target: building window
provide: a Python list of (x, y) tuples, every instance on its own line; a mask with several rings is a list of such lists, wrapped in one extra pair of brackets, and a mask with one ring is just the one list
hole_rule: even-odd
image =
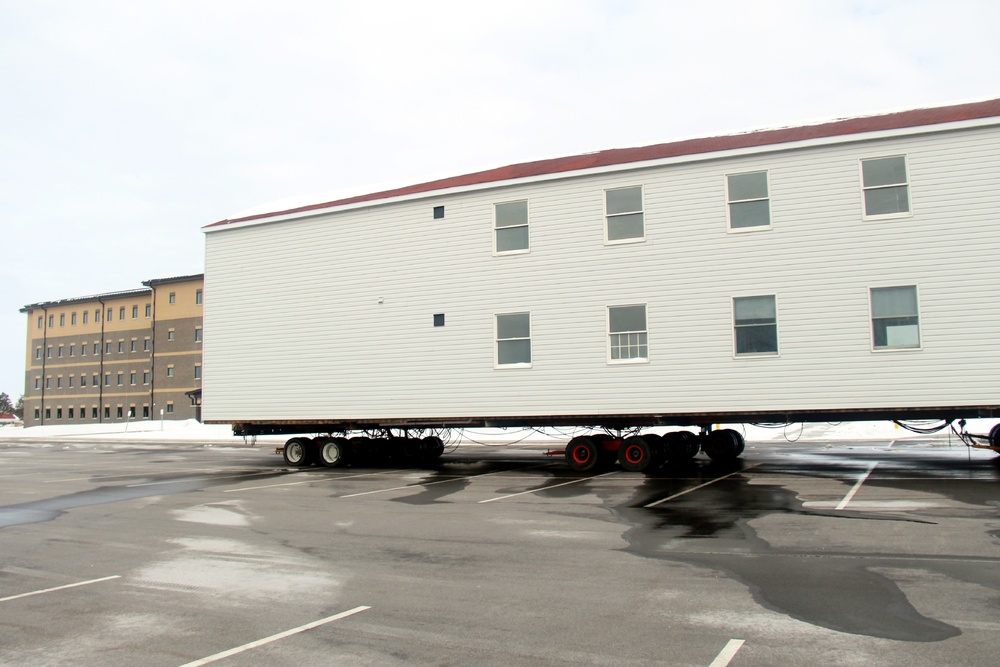
[(166, 373), (167, 377), (174, 377), (174, 367), (172, 366), (168, 366), (166, 370)]
[(742, 297), (733, 299), (735, 355), (775, 354), (778, 352), (778, 341), (776, 317), (776, 299), (774, 295)]
[(83, 311), (82, 316), (82, 324), (88, 324), (88, 319), (89, 311)]
[(496, 366), (529, 366), (531, 362), (530, 313), (496, 314)]
[(112, 342), (107, 340), (105, 348), (105, 353), (107, 354), (111, 354), (112, 352)]
[(113, 308), (108, 308), (107, 311), (107, 316), (106, 321), (111, 322), (113, 319)]
[(43, 328), (43, 323), (44, 321), (43, 316), (38, 316), (37, 321), (37, 326), (38, 330)]
[(128, 414), (129, 418), (135, 418), (136, 414), (135, 407), (134, 405), (129, 407)]
[(34, 386), (35, 390), (40, 389), (40, 377), (36, 377), (34, 382)]
[(173, 329), (169, 329), (167, 333), (167, 341), (171, 341), (175, 340), (175, 332)]
[(502, 253), (525, 251), (529, 249), (528, 204), (527, 200), (495, 204), (495, 252)]
[(73, 388), (74, 386), (74, 377), (75, 376), (71, 375), (68, 378), (68, 388)]
[(145, 304), (145, 317), (150, 319), (151, 315), (151, 304)]
[(132, 308), (132, 319), (137, 319), (138, 317), (138, 305), (133, 305)]
[(151, 342), (149, 338), (144, 338), (143, 345), (143, 350), (147, 352), (150, 351), (151, 347)]
[(116, 411), (116, 418), (121, 419), (123, 416), (123, 407), (121, 406), (117, 406)]
[(62, 378), (62, 376), (59, 376), (55, 379), (57, 380), (56, 385), (56, 389), (61, 389), (63, 385)]
[(176, 293), (170, 291), (169, 295), (168, 300), (170, 304), (175, 304), (176, 302)]
[(99, 355), (100, 353), (100, 344), (96, 341), (93, 345), (93, 354), (95, 355)]
[(874, 349), (903, 349), (920, 347), (918, 299), (916, 286), (900, 286), (898, 287), (874, 288), (870, 290), (873, 343)]
[(194, 379), (197, 380), (201, 380), (202, 373), (202, 369), (201, 365), (195, 365), (194, 368)]
[(149, 407), (148, 405), (144, 405), (143, 408), (143, 418), (149, 418), (150, 414)]
[(110, 407), (108, 406), (104, 406), (104, 410), (103, 414), (105, 419), (109, 419), (110, 417)]
[(203, 336), (202, 328), (198, 327), (196, 327), (194, 333), (194, 338), (195, 342), (202, 342), (202, 334)]
[(63, 411), (61, 407), (56, 409), (56, 418), (58, 419), (62, 419), (63, 417)]
[(105, 374), (105, 379), (104, 386), (109, 387), (111, 386), (111, 376), (110, 372)]
[(444, 219), (445, 209), (443, 205), (439, 206), (433, 206), (433, 219)]
[(119, 342), (118, 340), (118, 353), (124, 353), (125, 351), (125, 342), (124, 340), (120, 340)]
[(70, 358), (75, 356), (75, 351), (76, 347), (75, 344), (71, 344), (69, 348), (69, 354)]
[(65, 315), (64, 313), (59, 315), (59, 325), (60, 327), (65, 326)]
[(143, 385), (149, 385), (150, 381), (150, 375), (149, 371), (144, 371), (143, 374)]
[(48, 320), (48, 327), (53, 329), (54, 325), (54, 315), (49, 315)]
[(134, 353), (137, 352), (138, 347), (138, 343), (137, 339), (132, 339), (130, 343), (130, 352)]
[(34, 418), (36, 421), (40, 419), (40, 409), (35, 407), (34, 412)]
[(123, 379), (124, 373), (122, 372), (118, 372), (117, 375), (117, 386), (123, 386)]
[(77, 314), (78, 313), (75, 312), (71, 313), (71, 325), (76, 325), (77, 323)]
[(51, 386), (51, 377), (46, 377), (45, 380), (45, 388), (50, 390)]
[(768, 171), (727, 175), (727, 192), (729, 229), (734, 230), (767, 227), (771, 225), (768, 180)]
[(39, 345), (39, 347), (36, 347), (35, 355), (35, 359), (40, 360), (42, 357), (42, 349)]
[(87, 386), (86, 375), (81, 374), (80, 379), (80, 387), (85, 387)]
[(169, 413), (173, 413), (174, 411), (174, 405), (171, 401), (166, 404), (166, 412)]
[(95, 372), (92, 376), (92, 386), (96, 387), (99, 386), (99, 374)]
[(196, 305), (202, 305), (203, 303), (203, 291), (199, 289), (200, 290), (196, 290), (195, 297), (195, 301)]
[(631, 187), (606, 190), (606, 219), (605, 236), (608, 243), (643, 240), (644, 233), (643, 192), (641, 185)]
[(135, 387), (136, 383), (136, 372), (132, 371), (134, 372), (130, 372), (130, 385)]
[(52, 346), (47, 346), (46, 351), (46, 358), (51, 359), (52, 357)]
[(98, 409), (95, 405), (93, 408), (92, 406), (91, 418), (93, 419), (97, 419), (98, 417)]
[(906, 215), (910, 212), (908, 192), (907, 169), (905, 155), (861, 160), (862, 179), (864, 202), (864, 217), (873, 217)]
[(645, 305), (609, 306), (608, 311), (610, 360), (614, 362), (627, 361), (648, 361), (648, 340)]
[(81, 355), (82, 356), (87, 356), (87, 345), (86, 343), (82, 343), (80, 347)]
[(122, 306), (119, 311), (119, 318), (120, 320), (124, 320), (126, 316), (126, 307)]
[(51, 409), (49, 408), (45, 408), (45, 417), (46, 419), (50, 419), (51, 417)]
[(69, 407), (67, 413), (67, 418), (69, 419), (73, 419), (74, 417), (74, 409), (73, 407)]
[(440, 313), (438, 314), (433, 314), (432, 318), (434, 327), (441, 327), (445, 326), (445, 314)]

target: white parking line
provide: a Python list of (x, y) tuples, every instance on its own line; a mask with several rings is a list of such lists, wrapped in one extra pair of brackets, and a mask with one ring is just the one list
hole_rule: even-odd
[(844, 510), (848, 504), (878, 464), (877, 462), (871, 464), (868, 470), (861, 476), (850, 490), (835, 508), (837, 510)]
[(732, 472), (691, 488), (685, 490), (662, 499), (644, 505), (645, 508), (651, 508), (674, 499), (705, 487), (727, 478), (741, 473), (761, 464), (754, 463), (746, 466), (740, 470)]
[(106, 577), (71, 584), (15, 595), (0, 598), (0, 602), (4, 602), (26, 597), (57, 591), (93, 584), (120, 578), (122, 575), (113, 575)]
[[(349, 498), (380, 493), (414, 488), (472, 479), (510, 472), (505, 470), (501, 470), (483, 474), (457, 477), (431, 482), (417, 483), (401, 486), (356, 493), (340, 496), (340, 498)], [(522, 468), (518, 468), (517, 471), (532, 469), (551, 465), (548, 463)]]
[(731, 639), (708, 667), (726, 667), (744, 644), (746, 640), (738, 639)]
[(532, 494), (564, 486), (583, 482), (618, 473), (620, 471), (613, 471), (590, 477), (586, 477), (577, 479), (562, 483), (547, 486), (540, 488), (533, 489), (479, 501), (478, 504), (483, 504), (529, 494)]
[(182, 665), (180, 667), (197, 667), (215, 662), (224, 658), (241, 653), (254, 648), (318, 627), (322, 625), (348, 617), (371, 608), (370, 606), (360, 606), (350, 610), (307, 624), (246, 644)]
[(350, 479), (390, 473), (401, 472), (401, 470), (392, 470), (388, 471), (381, 471), (370, 473), (351, 475), (334, 476), (328, 477), (325, 476), (319, 480), (315, 479), (320, 475), (316, 475), (312, 478), (304, 481), (264, 485), (249, 487), (243, 487), (234, 489), (224, 490), (224, 493), (238, 492), (252, 490), (304, 484), (311, 483), (315, 481), (335, 481), (345, 479)]

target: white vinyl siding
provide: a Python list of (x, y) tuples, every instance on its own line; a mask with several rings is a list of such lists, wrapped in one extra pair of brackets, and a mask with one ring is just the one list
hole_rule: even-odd
[(495, 253), (502, 254), (525, 252), (529, 250), (528, 201), (515, 201), (495, 204)]
[[(782, 146), (780, 150), (697, 156), (673, 164), (621, 166), (600, 173), (574, 174), (449, 193), (447, 220), (429, 225), (431, 200), (392, 201), (307, 215), (287, 222), (216, 228), (206, 234), (205, 337), (204, 418), (210, 421), (474, 417), (579, 414), (589, 415), (994, 404), (1000, 351), (991, 332), (1000, 331), (1000, 309), (992, 308), (1000, 278), (1000, 237), (996, 233), (996, 211), (1000, 210), (1000, 127), (981, 127), (943, 132), (919, 132), (839, 143)], [(912, 214), (903, 227), (863, 221), (860, 159), (906, 154)], [(919, 284), (920, 353), (874, 353), (870, 289)], [(778, 294), (780, 354), (760, 359), (734, 355), (733, 297)], [(726, 175), (767, 171), (772, 233), (727, 235)], [(611, 363), (607, 306), (646, 303), (648, 363)], [(532, 372), (497, 372), (489, 360), (496, 356), (495, 314), (531, 312)], [(645, 243), (605, 246), (606, 193), (641, 183)], [(531, 251), (512, 261), (492, 261), (495, 202), (530, 201)], [(447, 313), (447, 327), (430, 326), (435, 313)]]
[(861, 159), (861, 171), (865, 218), (899, 217), (909, 215), (910, 211), (909, 198), (909, 186), (905, 156), (896, 156)]
[(606, 219), (605, 232), (606, 243), (617, 243), (638, 241), (645, 240), (645, 231), (643, 205), (643, 186), (633, 186), (633, 187), (610, 189), (605, 192)]

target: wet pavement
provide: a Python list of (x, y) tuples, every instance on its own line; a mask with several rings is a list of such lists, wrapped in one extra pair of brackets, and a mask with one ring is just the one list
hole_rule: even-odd
[[(106, 443), (0, 447), (0, 664), (182, 664), (363, 604), (371, 610), (270, 645), (254, 658), (228, 658), (219, 664), (298, 664), (341, 660), (350, 664), (648, 664), (709, 665), (731, 638), (745, 641), (731, 665), (822, 664), (991, 664), (1000, 624), (1000, 467), (994, 454), (929, 442), (751, 443), (741, 460), (727, 466), (699, 458), (647, 474), (610, 471), (581, 476), (535, 447), (462, 448), (423, 470), (389, 468), (287, 469), (273, 450), (170, 445), (134, 448)], [(26, 597), (20, 595), (110, 576), (120, 578)]]

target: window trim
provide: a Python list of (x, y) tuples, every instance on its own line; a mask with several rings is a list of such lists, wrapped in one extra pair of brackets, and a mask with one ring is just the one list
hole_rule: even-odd
[[(610, 304), (605, 306), (605, 315), (606, 319), (605, 328), (605, 341), (607, 364), (612, 365), (646, 364), (650, 363), (649, 344), (649, 311), (648, 302), (639, 302), (637, 303), (628, 303)], [(645, 332), (647, 339), (647, 356), (624, 359), (612, 359), (612, 353), (611, 336), (623, 333), (640, 333), (638, 332), (617, 332), (617, 334), (612, 333), (610, 327), (610, 312), (612, 308), (636, 307), (634, 306), (644, 306), (645, 323), (646, 327)]]
[[(494, 332), (493, 352), (494, 356), (494, 369), (501, 370), (524, 368), (533, 368), (534, 355), (531, 349), (531, 343), (533, 335), (533, 321), (531, 310), (514, 310), (512, 311), (497, 312), (493, 313)], [(518, 315), (524, 314), (528, 315), (528, 322), (529, 326), (527, 339), (529, 343), (530, 357), (531, 361), (525, 363), (521, 362), (517, 363), (500, 364), (499, 359), (499, 342), (502, 340), (506, 341), (515, 340), (525, 340), (525, 338), (511, 338), (499, 339), (498, 334), (498, 320), (499, 316)]]
[[(901, 353), (919, 351), (923, 350), (924, 337), (922, 327), (922, 316), (919, 284), (915, 282), (908, 284), (885, 284), (871, 285), (867, 288), (869, 305), (868, 312), (868, 322), (870, 350), (873, 353)], [(890, 346), (876, 347), (875, 342), (875, 319), (873, 311), (873, 303), (872, 294), (874, 289), (900, 288), (901, 287), (912, 287), (915, 291), (918, 342), (917, 346)]]
[[(645, 184), (634, 184), (617, 187), (604, 188), (602, 191), (603, 195), (604, 233), (604, 245), (618, 245), (636, 243), (641, 243), (646, 241), (646, 233), (647, 227), (646, 222), (645, 199)], [(636, 213), (642, 214), (642, 223), (643, 231), (642, 236), (623, 239), (609, 240), (609, 222), (611, 217), (618, 217), (626, 215), (633, 215)], [(639, 188), (640, 190), (641, 209), (637, 211), (624, 212), (612, 214), (609, 214), (607, 210), (607, 193), (611, 191), (628, 189)]]
[[(732, 333), (732, 355), (734, 359), (773, 358), (781, 356), (780, 330), (778, 317), (779, 311), (778, 295), (775, 291), (774, 293), (752, 293), (733, 295), (730, 300)], [(774, 323), (775, 331), (775, 342), (776, 350), (773, 352), (749, 352), (741, 353), (737, 351), (737, 347), (735, 303), (737, 299), (752, 298), (758, 298), (761, 297), (772, 297), (774, 301), (775, 317)]]
[[(724, 174), (724, 182), (726, 197), (726, 215), (727, 233), (736, 234), (773, 229), (772, 191), (770, 184), (770, 169), (759, 169), (749, 171), (733, 172)], [(731, 211), (733, 203), (746, 203), (767, 200), (768, 216), (768, 224), (755, 226), (734, 228), (732, 224)], [(763, 173), (765, 177), (765, 183), (767, 190), (767, 197), (750, 199), (732, 200), (729, 191), (729, 177), (734, 176), (750, 175)]]
[[(502, 256), (524, 254), (530, 253), (531, 249), (531, 232), (530, 217), (531, 213), (529, 200), (527, 198), (498, 202), (494, 202), (493, 207), (493, 256)], [(497, 246), (497, 232), (502, 229), (517, 229), (523, 227), (528, 231), (528, 240), (527, 247), (510, 250), (499, 250)], [(517, 204), (522, 202), (525, 204), (525, 224), (521, 224), (498, 227), (497, 207), (510, 204)]]
[[(874, 220), (885, 220), (909, 218), (913, 216), (913, 206), (911, 186), (911, 175), (907, 153), (879, 155), (871, 155), (858, 158), (858, 176), (861, 195), (862, 221)], [(902, 184), (879, 186), (865, 187), (864, 180), (863, 163), (866, 161), (891, 158), (898, 157), (903, 158), (907, 181)], [(865, 194), (868, 189), (878, 189), (890, 187), (898, 187), (905, 184), (907, 191), (907, 205), (909, 210), (904, 212), (868, 215), (865, 198)]]

